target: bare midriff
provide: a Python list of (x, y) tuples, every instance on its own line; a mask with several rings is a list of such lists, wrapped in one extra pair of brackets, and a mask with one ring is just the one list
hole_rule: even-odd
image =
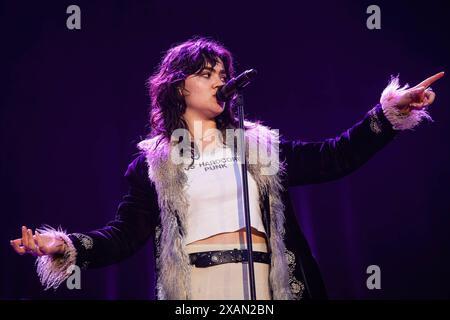
[[(245, 227), (239, 230), (234, 232), (229, 232), (217, 234), (207, 238), (203, 239), (190, 243), (191, 244), (234, 244), (238, 243), (243, 244), (247, 243), (246, 238), (246, 234)], [(252, 239), (252, 243), (265, 243), (266, 237), (264, 233), (257, 230), (251, 227)]]

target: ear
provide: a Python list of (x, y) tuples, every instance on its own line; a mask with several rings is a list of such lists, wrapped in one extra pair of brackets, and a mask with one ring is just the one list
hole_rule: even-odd
[(179, 83), (177, 87), (178, 92), (182, 98), (184, 95), (184, 83), (183, 81)]
[(189, 94), (189, 92), (185, 89), (184, 84), (185, 83), (180, 83), (177, 88), (179, 93), (182, 98), (183, 96), (183, 98)]

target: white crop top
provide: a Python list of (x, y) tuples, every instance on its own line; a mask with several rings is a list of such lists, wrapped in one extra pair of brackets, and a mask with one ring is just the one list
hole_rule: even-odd
[[(241, 164), (234, 156), (232, 151), (228, 146), (220, 145), (213, 150), (208, 147), (190, 167), (187, 163), (184, 167), (188, 180), (185, 190), (189, 204), (187, 219), (187, 231), (184, 241), (184, 245), (224, 232), (233, 232), (245, 227), (245, 217), (242, 187)], [(249, 198), (251, 224), (253, 228), (265, 233), (259, 205), (259, 194), (257, 185), (251, 174), (248, 172)]]

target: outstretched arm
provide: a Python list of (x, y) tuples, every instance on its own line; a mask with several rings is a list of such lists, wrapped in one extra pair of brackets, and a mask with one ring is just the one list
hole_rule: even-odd
[(151, 187), (148, 177), (147, 166), (145, 162), (145, 158), (142, 154), (130, 164), (125, 175), (129, 185), (129, 190), (119, 205), (115, 219), (107, 224), (104, 228), (84, 233), (73, 233), (68, 235), (77, 251), (77, 265), (84, 268), (94, 268), (104, 266), (118, 262), (130, 256), (145, 243), (153, 232), (157, 222), (155, 219), (159, 216), (156, 193), (155, 189)]
[(136, 252), (147, 240), (151, 235), (156, 225), (155, 217), (159, 217), (155, 191), (151, 187), (147, 177), (147, 168), (144, 156), (140, 156), (130, 164), (125, 174), (129, 186), (129, 190), (118, 207), (116, 218), (100, 229), (84, 233), (68, 233), (62, 230), (58, 230), (48, 227), (38, 229), (34, 237), (31, 230), (24, 227), (22, 231), (22, 238), (10, 241), (13, 247), (18, 254), (30, 253), (38, 257), (36, 262), (38, 274), (42, 283), (47, 288), (56, 288), (71, 274), (67, 274), (67, 269), (74, 264), (84, 269), (105, 266), (122, 260)]
[(435, 81), (442, 77), (445, 73), (441, 72), (429, 78), (409, 90), (407, 85), (399, 89), (398, 78), (393, 79), (383, 92), (379, 104), (369, 111), (363, 119), (352, 127), (336, 137), (319, 142), (306, 142), (298, 140), (292, 141), (282, 141), (280, 145), (281, 152), (287, 165), (287, 176), (289, 185), (292, 186), (325, 182), (334, 180), (349, 174), (365, 163), (378, 151), (394, 138), (399, 131), (414, 128), (424, 119), (431, 119), (425, 108), (433, 103), (436, 94), (428, 88)]

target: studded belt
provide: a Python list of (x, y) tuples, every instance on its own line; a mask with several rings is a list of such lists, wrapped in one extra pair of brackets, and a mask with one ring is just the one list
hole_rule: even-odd
[[(197, 267), (201, 268), (228, 263), (232, 263), (247, 262), (247, 250), (242, 250), (234, 249), (232, 250), (214, 251), (210, 251), (193, 253), (189, 254), (190, 263)], [(253, 260), (254, 262), (270, 264), (270, 253), (261, 252), (257, 251), (253, 251)]]

